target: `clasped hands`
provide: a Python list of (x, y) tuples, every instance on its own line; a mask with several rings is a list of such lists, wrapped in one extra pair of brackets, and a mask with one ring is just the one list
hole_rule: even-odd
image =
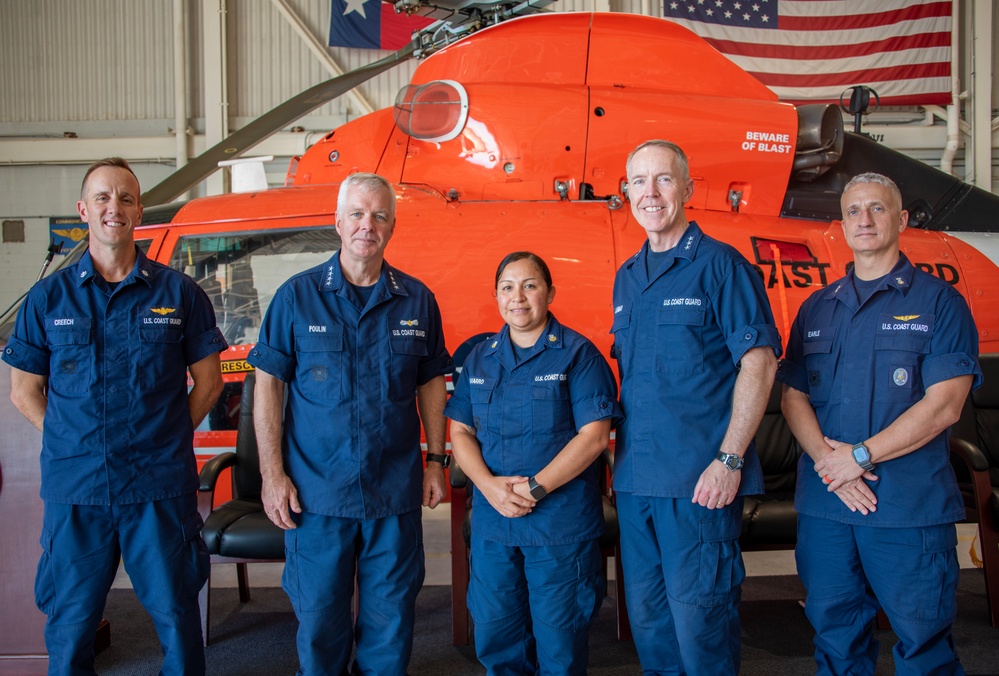
[(876, 510), (877, 498), (865, 481), (878, 481), (878, 476), (864, 469), (854, 460), (852, 444), (823, 437), (830, 450), (822, 458), (815, 462), (814, 469), (829, 491), (834, 492), (853, 513), (859, 511), (865, 515)]
[(529, 478), (521, 476), (494, 476), (486, 481), (476, 485), (487, 500), (503, 517), (512, 518), (523, 516), (531, 512), (536, 502), (530, 494), (528, 483)]

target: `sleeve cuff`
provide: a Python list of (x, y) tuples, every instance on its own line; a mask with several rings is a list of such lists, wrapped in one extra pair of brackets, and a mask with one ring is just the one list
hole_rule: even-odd
[(420, 364), (417, 379), (417, 385), (422, 386), (437, 376), (449, 374), (454, 370), (454, 363), (450, 354), (445, 350), (439, 356)]
[(760, 325), (748, 325), (730, 335), (726, 342), (733, 357), (733, 363), (737, 364), (750, 349), (761, 347), (769, 347), (774, 350), (775, 356), (779, 358), (782, 353), (781, 343), (779, 334), (775, 326), (767, 324)]
[(250, 365), (271, 375), (286, 383), (290, 382), (294, 376), (295, 366), (295, 361), (282, 353), (261, 343), (257, 343), (250, 351), (247, 361)]
[(776, 380), (794, 389), (804, 393), (808, 393), (808, 384), (807, 373), (804, 367), (784, 359), (779, 362), (776, 376)]
[(605, 395), (600, 395), (592, 399), (574, 403), (572, 408), (575, 424), (577, 431), (590, 422), (612, 418), (612, 427), (617, 427), (624, 419), (623, 413), (617, 401)]
[(221, 352), (227, 349), (228, 345), (221, 332), (216, 326), (210, 330), (205, 332), (186, 342), (185, 349), (185, 355), (188, 365), (197, 363), (211, 354)]
[(44, 376), (49, 376), (49, 354), (45, 351), (37, 348), (16, 337), (11, 337), (7, 345), (2, 348), (2, 360), (16, 369), (37, 375)]
[(444, 416), (450, 419), (464, 424), (470, 427), (474, 427), (471, 406), (470, 402), (458, 399), (452, 396), (448, 401), (443, 412)]
[(938, 383), (957, 377), (968, 375), (974, 375), (972, 391), (981, 385), (983, 377), (977, 359), (966, 353), (951, 353), (944, 355), (936, 356), (926, 360), (922, 367), (922, 376), (924, 389)]

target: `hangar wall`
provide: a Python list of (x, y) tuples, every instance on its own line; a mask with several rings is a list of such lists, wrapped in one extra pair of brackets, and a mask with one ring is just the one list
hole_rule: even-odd
[[(174, 80), (175, 7), (184, 9), (187, 151), (193, 157), (206, 147), (212, 128), (224, 123), (231, 132), (300, 91), (331, 77), (279, 8), (281, 4), (297, 17), (304, 29), (324, 44), (328, 30), (330, 0), (4, 0), (0, 5), (0, 140), (0, 219), (25, 221), (25, 242), (0, 243), (0, 311), (31, 284), (47, 246), (49, 217), (72, 215), (83, 171), (92, 160), (115, 153), (130, 159), (144, 187), (151, 187), (171, 173), (177, 155)], [(326, 104), (294, 124), (302, 131), (282, 131), (250, 154), (277, 156), (267, 167), (269, 183), (282, 183), (290, 155), (299, 154), (328, 131), (366, 111), (390, 106), (417, 64), (409, 61), (360, 86), (358, 96), (345, 96)], [(884, 142), (936, 166), (946, 137), (945, 126), (914, 109), (877, 112), (870, 121), (884, 131)], [(660, 0), (560, 0), (551, 7), (564, 11), (619, 11), (661, 16)], [(331, 58), (344, 72), (387, 55), (384, 51), (326, 48)], [(225, 82), (224, 114), (213, 106), (219, 95), (205, 85), (210, 81)], [(970, 39), (962, 39), (962, 73), (970, 70)], [(221, 190), (220, 181), (195, 188), (192, 197)], [(964, 176), (964, 149), (955, 160), (955, 174)], [(999, 108), (999, 87), (992, 85), (992, 110)], [(992, 79), (999, 70), (999, 50), (993, 49)], [(999, 191), (999, 168), (993, 160), (993, 186)], [(962, 10), (981, 0), (966, 0)], [(965, 18), (962, 32), (971, 33)]]

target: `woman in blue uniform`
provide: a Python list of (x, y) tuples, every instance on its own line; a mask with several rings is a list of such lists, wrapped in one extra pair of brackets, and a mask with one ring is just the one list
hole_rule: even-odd
[(499, 333), (476, 346), (469, 355), (444, 414), (452, 420), (450, 431), (454, 457), (474, 485), (468, 606), (475, 623), (476, 653), (489, 674), (585, 674), (588, 660), (587, 631), (601, 603), (604, 588), (598, 540), (603, 530), (602, 507), (594, 461), (607, 446), (610, 430), (621, 418), (614, 378), (605, 359), (588, 339), (558, 322), (548, 309), (556, 294), (548, 267), (540, 257), (528, 252), (512, 252), (501, 262), (496, 274), (495, 293), (500, 314), (506, 324)]

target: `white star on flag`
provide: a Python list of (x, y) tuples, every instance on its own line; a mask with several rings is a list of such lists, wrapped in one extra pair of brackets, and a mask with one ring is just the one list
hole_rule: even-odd
[(359, 13), (363, 18), (367, 19), (364, 9), (364, 5), (367, 0), (346, 0), (346, 8), (342, 15), (346, 16), (352, 12)]

